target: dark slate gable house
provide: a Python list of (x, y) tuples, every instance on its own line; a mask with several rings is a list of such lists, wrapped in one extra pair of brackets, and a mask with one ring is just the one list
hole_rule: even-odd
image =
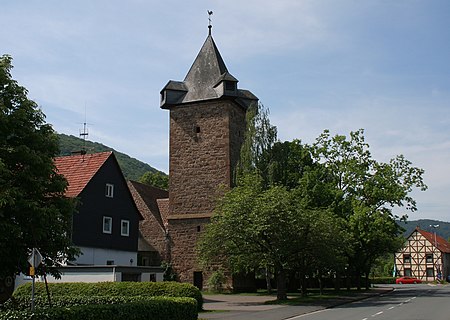
[[(55, 158), (55, 165), (60, 174), (64, 175), (68, 182), (68, 188), (64, 194), (68, 197), (77, 198), (79, 202), (77, 209), (73, 216), (72, 235), (73, 244), (81, 250), (82, 254), (74, 261), (68, 261), (65, 266), (58, 268), (61, 273), (61, 279), (56, 279), (51, 276), (47, 276), (48, 282), (99, 282), (110, 281), (114, 282), (127, 281), (163, 281), (163, 269), (158, 266), (137, 266), (138, 252), (139, 222), (143, 219), (135, 203), (129, 188), (113, 152), (102, 152), (93, 154), (75, 155)], [(31, 281), (31, 278), (21, 275), (16, 278), (16, 286)], [(42, 277), (36, 281), (45, 281)]]
[(112, 151), (92, 154), (76, 155), (55, 158), (55, 163), (59, 173), (65, 176), (69, 183), (66, 196), (79, 198), (78, 210), (73, 217), (73, 225), (72, 238), (74, 245), (80, 248), (83, 254), (70, 264), (79, 265), (108, 265), (137, 266), (137, 252), (139, 229), (139, 221), (142, 217), (138, 211), (124, 177)]

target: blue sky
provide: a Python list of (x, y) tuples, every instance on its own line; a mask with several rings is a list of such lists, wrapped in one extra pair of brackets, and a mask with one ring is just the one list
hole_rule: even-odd
[(213, 10), (213, 36), (229, 71), (240, 81), (238, 87), (251, 90), (270, 111), (272, 123), (278, 127), (280, 140), (300, 139), (309, 144), (326, 128), (333, 134), (345, 134), (363, 127), (374, 158), (384, 162), (401, 153), (415, 165), (424, 169), (429, 190), (412, 194), (418, 202), (419, 212), (409, 214), (411, 219), (428, 218), (450, 221), (450, 0), (337, 0), (222, 1), (84, 0), (74, 1), (26, 0), (3, 2), (0, 12), (0, 54), (9, 53), (14, 59), (13, 77), (29, 90), (29, 97), (37, 102), (57, 132), (78, 136), (86, 115), (90, 140), (103, 143), (164, 171), (168, 172), (168, 112), (159, 108), (159, 92), (168, 80), (183, 80), (207, 35), (208, 10)]

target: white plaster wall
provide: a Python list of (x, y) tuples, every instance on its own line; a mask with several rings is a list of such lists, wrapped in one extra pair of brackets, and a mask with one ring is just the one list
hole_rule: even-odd
[[(61, 279), (56, 279), (51, 276), (47, 276), (47, 281), (51, 283), (56, 282), (114, 282), (114, 274), (112, 273), (91, 272), (87, 273), (88, 272), (78, 273), (66, 273), (62, 272)], [(39, 279), (42, 280), (44, 279)]]
[[(70, 271), (66, 272), (62, 271), (61, 275), (61, 279), (57, 279), (48, 274), (47, 279), (48, 283), (59, 282), (122, 282), (122, 272), (115, 272), (115, 266), (112, 270), (108, 271), (103, 270), (93, 271), (82, 270), (78, 271)], [(156, 281), (159, 282), (163, 281), (163, 272), (148, 272), (150, 273), (144, 272), (141, 275), (141, 282), (149, 282), (151, 273), (156, 275)], [(24, 283), (32, 281), (31, 277), (27, 276), (23, 274), (19, 274), (21, 275), (16, 276), (15, 283), (15, 288)], [(36, 282), (44, 282), (44, 277), (36, 277)]]
[(75, 261), (76, 264), (85, 265), (106, 265), (108, 261), (114, 261), (113, 265), (124, 266), (137, 266), (137, 252), (132, 252), (116, 250), (105, 249), (88, 247), (79, 247), (82, 253)]

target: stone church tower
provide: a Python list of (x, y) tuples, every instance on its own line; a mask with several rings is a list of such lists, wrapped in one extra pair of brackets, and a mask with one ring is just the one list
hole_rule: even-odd
[(218, 197), (225, 188), (231, 187), (233, 172), (239, 158), (240, 148), (244, 138), (246, 109), (258, 100), (252, 93), (246, 90), (238, 89), (238, 80), (229, 73), (211, 35), (211, 25), (209, 33), (199, 53), (183, 81), (169, 81), (161, 92), (161, 108), (169, 110), (170, 114), (169, 188), (169, 206), (167, 231), (170, 238), (170, 252), (171, 262), (181, 281), (192, 283), (201, 288), (203, 284), (204, 276), (201, 269), (197, 266), (195, 248), (197, 239), (210, 219)]

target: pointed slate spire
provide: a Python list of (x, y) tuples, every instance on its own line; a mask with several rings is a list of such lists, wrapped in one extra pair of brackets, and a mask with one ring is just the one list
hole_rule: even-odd
[(236, 98), (238, 103), (245, 108), (253, 101), (258, 99), (248, 91), (244, 90), (238, 90), (237, 87), (238, 80), (229, 73), (211, 34), (211, 28), (209, 28), (209, 33), (204, 43), (186, 76), (183, 82), (170, 80), (161, 92), (161, 108), (168, 109), (176, 105), (194, 102), (214, 99), (218, 99), (224, 96)]
[[(200, 51), (185, 78), (184, 82), (189, 90), (186, 96), (186, 100), (203, 100), (213, 98), (217, 98), (218, 96), (214, 88), (218, 83), (223, 74), (229, 74), (224, 62), (211, 35), (208, 36)], [(237, 81), (233, 76), (234, 81)]]

